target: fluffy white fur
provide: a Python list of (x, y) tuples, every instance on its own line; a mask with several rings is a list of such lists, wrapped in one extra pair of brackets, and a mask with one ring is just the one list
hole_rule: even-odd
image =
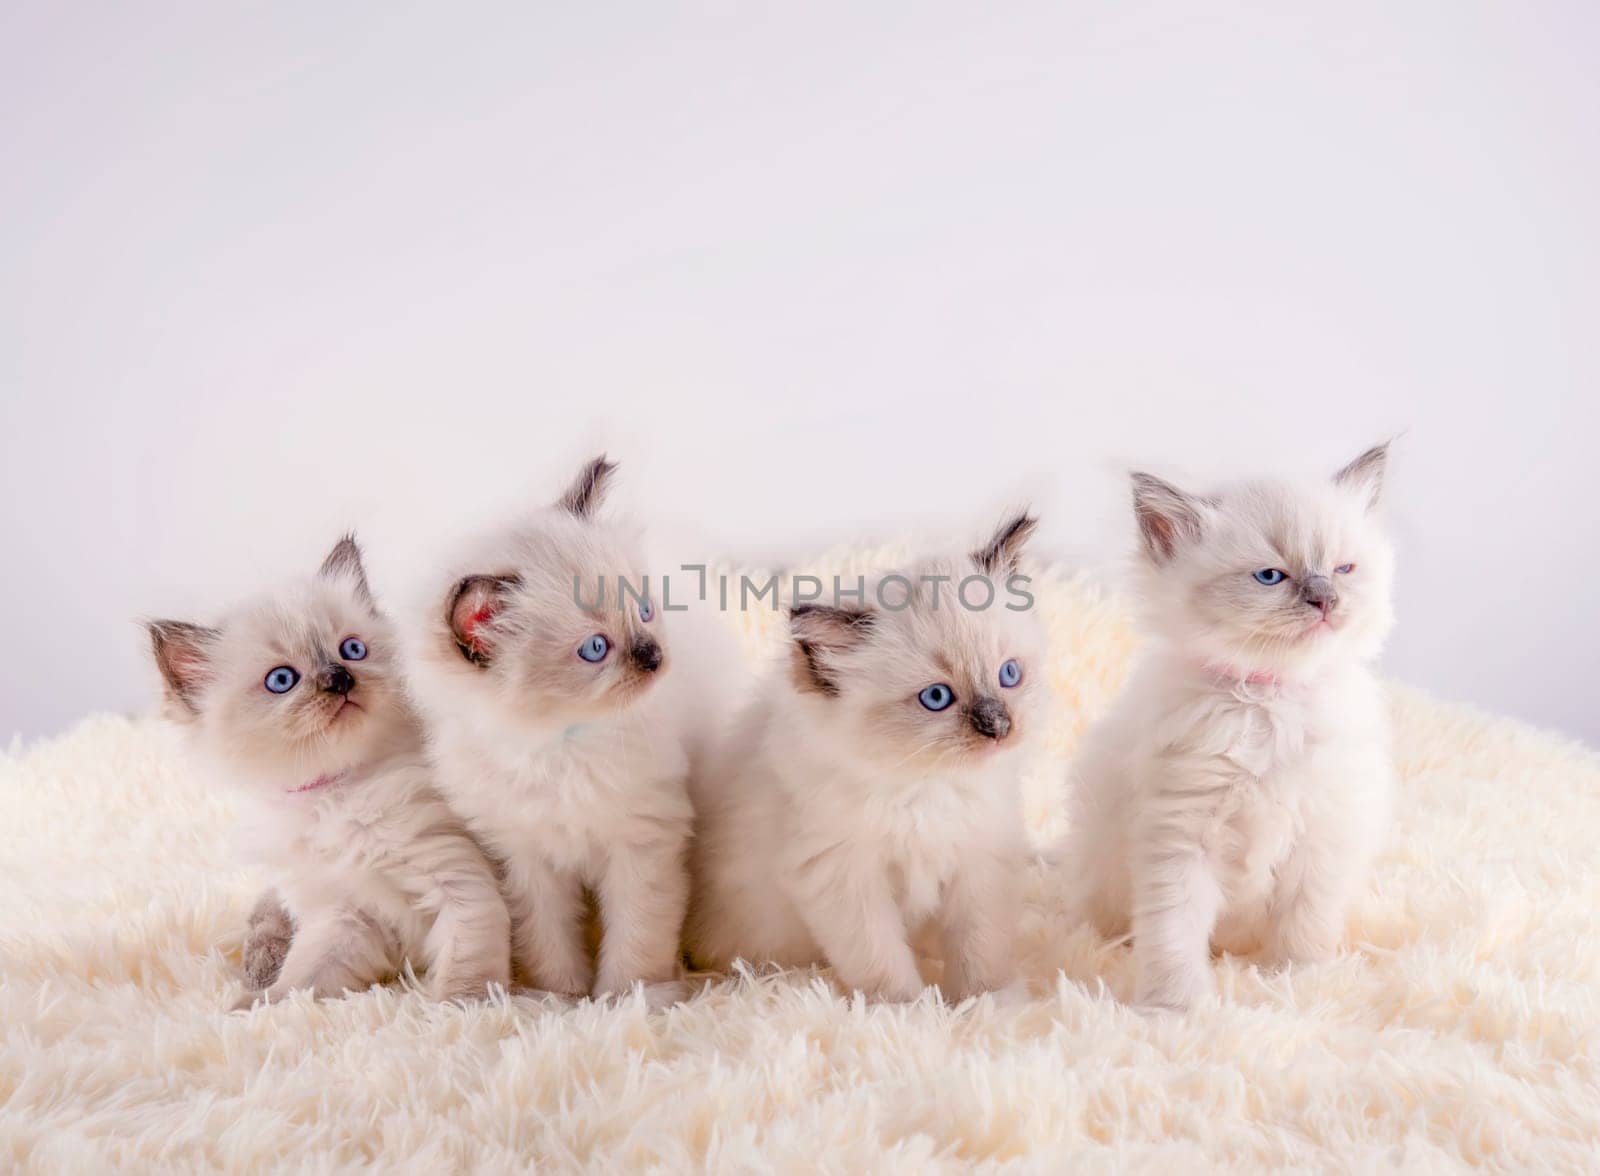
[(1154, 639), (1128, 690), (1088, 740), (1074, 770), (1073, 829), (1063, 854), (1085, 913), (1108, 937), (1133, 932), (1140, 1004), (1183, 1009), (1216, 992), (1210, 948), (1242, 953), (1263, 949), (1268, 963), (1326, 961), (1339, 946), (1349, 907), (1388, 828), (1394, 775), (1387, 715), (1371, 665), (1391, 624), (1392, 551), (1375, 513), (1387, 451), (1379, 446), (1322, 486), (1256, 482), (1200, 498), (1146, 475), (1135, 475), (1135, 508), (1142, 532), (1138, 579), (1144, 622)]
[[(509, 984), (509, 918), (490, 863), (432, 785), (419, 731), (397, 675), (397, 651), (390, 626), (372, 605), (353, 539), (338, 544), (319, 574), (235, 610), (213, 628), (158, 621), (151, 625), (153, 648), (167, 687), (167, 710), (182, 726), (201, 771), (237, 791), (243, 846), (263, 868), (293, 921), (293, 943), (265, 997), (276, 1000), (299, 988), (327, 998), (391, 978), (409, 965), (426, 975), (430, 991), (439, 998), (486, 997), (489, 984)], [(299, 676), (288, 691), (274, 694), (263, 685), (270, 672), (286, 670)], [(364, 657), (347, 657), (341, 647), (352, 637), (364, 644)]]
[[(295, 997), (236, 1017), (221, 1011), (236, 990), (243, 922), (263, 877), (227, 850), (236, 797), (185, 765), (165, 724), (102, 715), (61, 736), (0, 751), (0, 1167), (21, 1172), (395, 1169), (763, 1172), (818, 1160), (852, 1171), (1076, 1170), (1273, 1171), (1586, 1171), (1600, 1148), (1600, 1000), (1600, 854), (1600, 759), (1574, 742), (1394, 687), (1388, 693), (1400, 776), (1395, 827), (1347, 921), (1349, 948), (1327, 963), (1272, 972), (1234, 955), (1215, 964), (1224, 1001), (1178, 1017), (1141, 1017), (1120, 1003), (1135, 987), (1130, 949), (1070, 920), (1057, 876), (1031, 868), (1024, 877), (1018, 956), (1031, 1001), (860, 1005), (808, 970), (720, 979), (663, 1014), (640, 1002), (432, 1002), (408, 987), (379, 987), (338, 1002)], [(1034, 573), (1051, 652), (1037, 682), (1048, 690), (1022, 784), (1029, 834), (1047, 842), (1064, 830), (1061, 781), (1086, 723), (1103, 713), (1126, 679), (1137, 638), (1125, 604), (1059, 572)], [(752, 657), (781, 654), (788, 641), (784, 619), (763, 610), (733, 617)], [(842, 573), (906, 562), (903, 551), (866, 551), (828, 562)]]
[[(961, 606), (956, 589), (967, 576), (1006, 578), (1033, 523), (1025, 517), (1006, 521), (991, 544), (971, 556), (922, 561), (893, 582), (872, 579), (866, 608), (801, 607), (791, 614), (792, 654), (731, 742), (695, 776), (694, 895), (687, 938), (690, 955), (699, 965), (726, 969), (735, 959), (800, 966), (827, 962), (845, 987), (887, 1000), (912, 1001), (924, 988), (912, 942), (929, 923), (939, 932), (945, 994), (954, 999), (1008, 986), (1015, 977), (1014, 941), (1026, 847), (1018, 782), (1022, 749), (1033, 730), (1043, 664), (1041, 639), (1030, 611), (1006, 608), (1021, 599), (973, 590), (970, 599), (993, 602), (982, 611)], [(954, 692), (954, 702), (935, 713), (919, 702), (919, 692), (937, 683)], [(1022, 667), (1022, 681), (1006, 687), (998, 679), (1002, 665), (1013, 659)]]
[[(563, 995), (619, 994), (642, 982), (654, 1002), (682, 997), (679, 943), (688, 887), (685, 848), (691, 827), (684, 731), (671, 709), (676, 697), (656, 684), (672, 670), (660, 601), (647, 610), (618, 590), (618, 576), (642, 589), (645, 572), (636, 534), (596, 515), (613, 467), (602, 458), (585, 467), (561, 501), (476, 544), (434, 587), (412, 619), (408, 639), (411, 689), (426, 718), (432, 754), (447, 798), (501, 863), (513, 921), (513, 957), (521, 981)], [(608, 652), (598, 664), (584, 661), (577, 651), (598, 633)], [(600, 932), (597, 960), (589, 943), (590, 899), (598, 909)]]

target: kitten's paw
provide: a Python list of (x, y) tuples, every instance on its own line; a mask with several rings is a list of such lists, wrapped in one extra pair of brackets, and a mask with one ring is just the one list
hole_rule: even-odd
[(433, 985), (433, 998), (440, 1003), (472, 1004), (482, 1002), (506, 990), (507, 986), (503, 978), (463, 977), (443, 980)]
[(974, 999), (988, 995), (997, 1006), (1012, 1006), (1025, 1003), (1031, 998), (1026, 982), (1020, 979), (1013, 979), (1009, 981), (977, 986), (956, 982), (947, 990), (941, 985), (946, 1001), (952, 1005), (958, 1005), (969, 999)]
[(993, 990), (990, 994), (997, 1007), (1012, 1008), (1029, 1003), (1032, 999), (1028, 984), (1025, 980), (1018, 978), (1000, 988)]
[(514, 987), (542, 994), (554, 995), (573, 1000), (579, 1000), (590, 995), (593, 987), (592, 973), (541, 969), (536, 971), (518, 971), (514, 978)]
[(1137, 986), (1133, 1004), (1138, 1009), (1149, 1012), (1187, 1012), (1200, 1002), (1216, 995), (1215, 979), (1207, 970), (1203, 975), (1169, 978), (1165, 982), (1157, 984), (1141, 980)]
[(873, 1003), (892, 1004), (908, 1004), (916, 1002), (933, 989), (921, 983), (915, 984), (881, 985), (869, 987), (846, 985), (842, 983), (838, 986), (844, 990), (846, 996), (853, 999), (858, 995)]
[(277, 985), (262, 989), (247, 989), (230, 1007), (230, 1012), (248, 1012), (259, 1004), (264, 1005), (280, 1001), (288, 994), (286, 990)]
[(641, 992), (647, 1009), (652, 1012), (664, 1010), (687, 1000), (693, 993), (693, 987), (686, 981), (680, 979), (667, 981), (637, 981), (627, 984), (619, 984), (609, 989), (596, 988), (595, 999), (611, 997), (620, 1002), (629, 999), (634, 992)]

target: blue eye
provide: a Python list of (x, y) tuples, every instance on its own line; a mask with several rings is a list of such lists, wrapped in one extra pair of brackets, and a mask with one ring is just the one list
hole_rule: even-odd
[(294, 687), (300, 679), (299, 673), (290, 666), (279, 666), (272, 669), (266, 676), (264, 682), (265, 688), (269, 691), (276, 694), (285, 694)]
[(598, 663), (604, 660), (608, 653), (610, 647), (609, 642), (605, 636), (600, 634), (594, 634), (583, 642), (578, 649), (578, 654), (583, 660), (593, 663)]
[(1354, 563), (1347, 563), (1338, 566), (1333, 570), (1338, 574), (1348, 574), (1354, 570)]
[(648, 623), (653, 619), (654, 613), (653, 607), (648, 600), (642, 599), (638, 602), (638, 613), (641, 621)]
[(1265, 568), (1253, 572), (1254, 580), (1264, 585), (1277, 585), (1288, 578), (1286, 573), (1279, 569), (1273, 568)]
[(1007, 688), (1014, 687), (1019, 684), (1022, 678), (1022, 670), (1019, 663), (1014, 659), (1009, 659), (1000, 666), (999, 675), (1000, 686)]
[(367, 655), (367, 648), (359, 638), (352, 636), (344, 640), (340, 646), (340, 656), (346, 660), (353, 661), (363, 660)]
[(954, 693), (948, 685), (940, 683), (925, 687), (918, 695), (919, 700), (924, 707), (930, 711), (937, 712), (948, 708), (954, 700)]

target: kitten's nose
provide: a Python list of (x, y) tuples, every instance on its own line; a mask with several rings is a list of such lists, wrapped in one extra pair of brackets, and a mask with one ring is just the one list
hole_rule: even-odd
[(648, 673), (656, 671), (663, 662), (662, 649), (655, 640), (644, 636), (634, 641), (630, 651), (631, 657), (637, 667)]
[(999, 700), (989, 697), (981, 697), (968, 709), (969, 720), (974, 730), (985, 737), (998, 741), (1002, 739), (1008, 734), (1011, 727), (1011, 718), (1008, 708)]
[(1301, 597), (1304, 602), (1319, 609), (1325, 617), (1334, 609), (1338, 601), (1338, 595), (1331, 580), (1326, 576), (1314, 575), (1304, 580), (1301, 591)]
[(340, 695), (347, 695), (355, 686), (355, 678), (343, 666), (334, 665), (325, 667), (319, 674), (317, 679), (319, 688), (325, 692)]

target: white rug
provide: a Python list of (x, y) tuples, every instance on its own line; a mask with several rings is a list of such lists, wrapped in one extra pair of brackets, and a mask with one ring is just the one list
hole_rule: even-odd
[[(319, 1005), (305, 1000), (231, 1016), (242, 928), (256, 881), (228, 860), (225, 804), (176, 769), (171, 735), (154, 722), (101, 717), (0, 760), (0, 1170), (342, 1168), (375, 1162), (408, 1170), (619, 1168), (807, 1171), (934, 1170), (1017, 1161), (1025, 1169), (1157, 1167), (1171, 1173), (1211, 1167), (1591, 1169), (1600, 1166), (1600, 869), (1600, 764), (1587, 750), (1520, 725), (1395, 691), (1403, 785), (1394, 840), (1351, 924), (1351, 948), (1335, 964), (1265, 975), (1243, 960), (1218, 962), (1225, 1003), (1183, 1018), (1140, 1016), (1115, 1003), (1131, 982), (1127, 953), (1059, 920), (1059, 901), (1038, 878), (1023, 916), (1032, 1002), (1017, 1007), (861, 1007), (807, 973), (721, 981), (685, 1006), (651, 1016), (640, 1005), (547, 1007), (525, 997), (463, 1011), (392, 989)], [(1125, 615), (1082, 583), (1052, 577), (1038, 594), (1051, 628), (1060, 716), (1030, 783), (1030, 815), (1041, 835), (1057, 827), (1063, 765), (1081, 729), (1120, 683), (1133, 642)], [(766, 617), (746, 622), (751, 641), (771, 641), (776, 626)]]

